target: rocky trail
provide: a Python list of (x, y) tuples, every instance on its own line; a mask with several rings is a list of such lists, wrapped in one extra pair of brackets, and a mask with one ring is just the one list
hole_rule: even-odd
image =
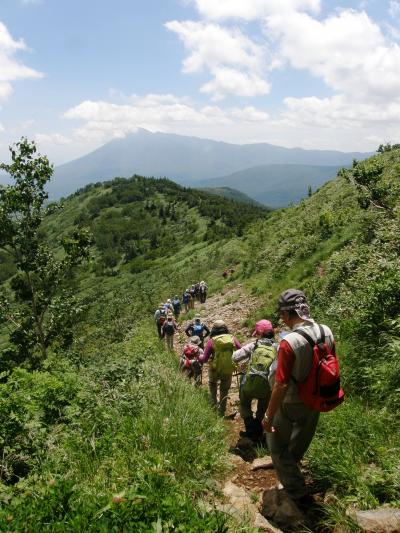
[[(281, 531), (273, 526), (260, 512), (263, 507), (264, 494), (277, 486), (277, 479), (267, 449), (260, 447), (255, 448), (251, 440), (239, 436), (239, 432), (245, 428), (239, 413), (239, 376), (234, 375), (229, 395), (225, 424), (229, 428), (230, 459), (232, 470), (222, 489), (227, 501), (220, 504), (219, 509), (239, 519), (247, 518), (254, 527), (262, 531), (277, 532)], [(196, 303), (195, 311), (210, 328), (216, 319), (223, 319), (226, 323), (230, 332), (239, 338), (244, 344), (251, 341), (251, 330), (242, 324), (253, 310), (259, 308), (260, 304), (259, 300), (246, 294), (242, 286), (238, 285), (234, 287), (226, 287), (223, 291), (208, 298), (205, 304)], [(175, 351), (180, 354), (187, 339), (184, 330), (191, 320), (185, 320), (183, 315), (179, 333), (175, 340)], [(202, 387), (208, 387), (207, 364), (203, 370)], [(285, 509), (292, 516), (295, 510)]]

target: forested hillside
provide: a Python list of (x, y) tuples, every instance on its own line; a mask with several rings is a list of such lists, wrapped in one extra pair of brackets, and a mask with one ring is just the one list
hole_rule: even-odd
[[(308, 457), (308, 468), (319, 492), (336, 494), (327, 500), (321, 522), (328, 531), (341, 524), (345, 531), (358, 531), (345, 512), (350, 505), (360, 509), (400, 504), (400, 439), (397, 412), (400, 405), (400, 263), (400, 149), (386, 146), (374, 157), (358, 163), (296, 206), (273, 212), (198, 191), (183, 188), (167, 180), (154, 180), (135, 176), (87, 186), (59, 204), (46, 207), (36, 236), (42, 264), (32, 264), (8, 252), (24, 243), (1, 234), (0, 436), (0, 529), (11, 531), (227, 531), (227, 516), (199, 503), (214, 502), (219, 493), (215, 480), (224, 477), (227, 450), (225, 426), (209, 408), (205, 391), (192, 388), (177, 372), (177, 358), (165, 352), (157, 338), (152, 316), (159, 303), (197, 280), (207, 279), (211, 295), (240, 282), (249, 293), (259, 297), (262, 305), (253, 318), (269, 318), (277, 325), (276, 296), (287, 287), (302, 288), (309, 297), (314, 318), (331, 325), (337, 340), (347, 398), (345, 404), (322, 418)], [(36, 286), (42, 299), (46, 289), (41, 279), (53, 280), (72, 252), (67, 272), (48, 300), (43, 327), (53, 333), (46, 338), (45, 356), (30, 358), (38, 349), (35, 335), (26, 335), (33, 326), (32, 295)], [(66, 324), (59, 307), (73, 301), (62, 299), (63, 290), (73, 294), (74, 320)], [(1, 216), (6, 220), (6, 192), (0, 191)], [(227, 283), (221, 276), (222, 270), (233, 265), (235, 271)], [(26, 213), (21, 211), (6, 230), (12, 232)], [(52, 253), (58, 266), (49, 273), (45, 264)], [(77, 247), (91, 244), (89, 253), (78, 257)], [(56, 331), (53, 316), (66, 328)], [(22, 280), (28, 271), (31, 288)]]

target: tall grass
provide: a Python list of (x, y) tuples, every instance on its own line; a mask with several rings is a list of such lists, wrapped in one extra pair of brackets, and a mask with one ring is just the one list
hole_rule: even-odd
[[(226, 530), (225, 517), (216, 512), (206, 512), (195, 504), (200, 499), (213, 501), (218, 493), (214, 480), (224, 473), (226, 447), (224, 443), (225, 429), (210, 407), (206, 394), (191, 385), (178, 373), (176, 356), (163, 351), (146, 325), (124, 345), (128, 360), (117, 353), (107, 355), (102, 367), (87, 367), (81, 371), (80, 386), (71, 397), (64, 412), (64, 420), (53, 427), (44, 444), (45, 452), (41, 456), (41, 463), (30, 474), (13, 485), (0, 485), (0, 529), (6, 531), (147, 531), (209, 531), (222, 532)], [(128, 371), (133, 361), (135, 365), (135, 372)], [(118, 369), (113, 363), (118, 360)]]

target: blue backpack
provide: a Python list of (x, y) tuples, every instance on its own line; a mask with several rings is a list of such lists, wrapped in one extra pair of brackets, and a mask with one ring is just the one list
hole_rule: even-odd
[(201, 338), (202, 338), (204, 329), (204, 325), (202, 324), (198, 324), (194, 323), (192, 328), (193, 334), (193, 336), (197, 336)]

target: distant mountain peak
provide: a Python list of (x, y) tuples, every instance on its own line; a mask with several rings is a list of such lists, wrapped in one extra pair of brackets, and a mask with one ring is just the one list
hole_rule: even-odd
[[(114, 139), (87, 155), (56, 168), (53, 179), (49, 186), (49, 191), (52, 198), (69, 195), (87, 184), (117, 177), (129, 177), (135, 174), (152, 177), (167, 177), (185, 186), (194, 186), (201, 181), (222, 176), (227, 176), (254, 167), (269, 165), (303, 165), (340, 167), (350, 165), (354, 159), (363, 159), (370, 154), (351, 153), (323, 150), (307, 150), (295, 148), (286, 148), (264, 143), (237, 145), (224, 142), (163, 132), (152, 132), (144, 128), (140, 128), (123, 138)], [(223, 183), (249, 195), (249, 190), (241, 189), (234, 184)], [(279, 187), (284, 190), (285, 186), (284, 180)]]

